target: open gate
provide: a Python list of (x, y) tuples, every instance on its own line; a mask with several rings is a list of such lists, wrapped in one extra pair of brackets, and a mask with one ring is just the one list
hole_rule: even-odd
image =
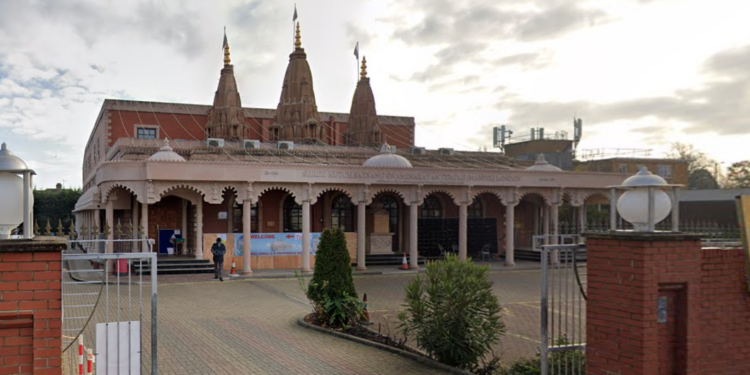
[[(68, 248), (62, 255), (62, 342), (64, 369), (67, 374), (88, 374), (89, 366), (96, 375), (157, 374), (157, 296), (156, 253), (146, 252), (103, 253), (109, 240), (74, 240), (68, 242)], [(142, 242), (148, 240), (112, 240), (111, 248), (129, 248), (134, 247), (122, 242)], [(142, 269), (150, 267), (152, 275), (145, 277), (141, 274), (135, 275), (130, 271), (135, 267)]]
[(542, 271), (541, 286), (541, 341), (540, 350), (542, 375), (557, 375), (562, 374), (585, 375), (585, 345), (586, 293), (586, 249), (584, 244), (568, 244), (566, 245), (542, 245), (541, 267)]

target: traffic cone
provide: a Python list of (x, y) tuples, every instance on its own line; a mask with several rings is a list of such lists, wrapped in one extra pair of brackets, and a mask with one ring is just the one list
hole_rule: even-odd
[(231, 269), (231, 275), (236, 275), (236, 266), (234, 257), (232, 258)]
[(406, 255), (404, 251), (403, 256), (401, 268), (403, 270), (409, 270), (409, 268)]
[(368, 309), (367, 304), (368, 299), (367, 298), (367, 294), (365, 293), (363, 297), (363, 314), (365, 319), (362, 323), (366, 325), (370, 325), (374, 323), (370, 322), (370, 318)]

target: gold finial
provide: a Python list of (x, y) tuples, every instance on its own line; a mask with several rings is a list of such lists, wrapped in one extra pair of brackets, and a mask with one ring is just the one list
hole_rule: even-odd
[(366, 64), (366, 58), (367, 57), (363, 56), (361, 66), (360, 78), (365, 78), (367, 77), (367, 73), (366, 69), (367, 65)]
[(225, 66), (229, 66), (231, 64), (230, 51), (229, 43), (228, 42), (225, 34), (224, 45), (224, 62)]
[(296, 26), (295, 43), (294, 41), (295, 49), (300, 49), (301, 47), (301, 43), (300, 26), (299, 22), (297, 22)]

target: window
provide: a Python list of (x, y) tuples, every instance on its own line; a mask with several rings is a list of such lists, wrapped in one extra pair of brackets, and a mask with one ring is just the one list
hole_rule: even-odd
[[(235, 200), (235, 204), (233, 208), (233, 231), (236, 233), (242, 233), (243, 229), (243, 204), (238, 204)], [(251, 233), (257, 233), (259, 228), (258, 223), (258, 214), (257, 203), (251, 205)]]
[(389, 213), (389, 232), (394, 233), (398, 233), (399, 217), (399, 206), (398, 202), (394, 196), (390, 195), (383, 195), (380, 199), (383, 209)]
[(664, 178), (671, 178), (673, 177), (672, 172), (672, 166), (670, 165), (657, 165), (657, 175), (658, 175)]
[(628, 165), (626, 164), (620, 164), (618, 168), (619, 173), (623, 173), (624, 174), (628, 173)]
[(293, 196), (289, 195), (284, 202), (283, 207), (284, 232), (302, 232), (302, 207), (296, 203)]
[(331, 212), (332, 218), (332, 227), (337, 227), (346, 232), (353, 232), (353, 224), (352, 220), (353, 214), (353, 206), (348, 196), (341, 194), (335, 198), (332, 204), (332, 208)]
[(475, 198), (471, 205), (468, 206), (468, 218), (482, 218), (483, 216), (483, 207), (481, 202), (479, 198)]
[(431, 195), (426, 198), (421, 206), (420, 215), (423, 218), (442, 218), (442, 205), (439, 199), (435, 195)]
[(157, 138), (157, 128), (153, 127), (138, 127), (136, 130), (136, 134), (137, 138), (149, 138), (153, 139)]

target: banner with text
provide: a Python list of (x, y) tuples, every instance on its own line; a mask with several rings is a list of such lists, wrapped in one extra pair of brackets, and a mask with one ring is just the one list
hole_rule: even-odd
[[(250, 240), (251, 256), (302, 255), (302, 233), (258, 233), (256, 234), (251, 234)], [(243, 233), (234, 233), (234, 256), (242, 256), (243, 244)], [(311, 233), (310, 248), (311, 255), (315, 255), (320, 238), (321, 233)]]

